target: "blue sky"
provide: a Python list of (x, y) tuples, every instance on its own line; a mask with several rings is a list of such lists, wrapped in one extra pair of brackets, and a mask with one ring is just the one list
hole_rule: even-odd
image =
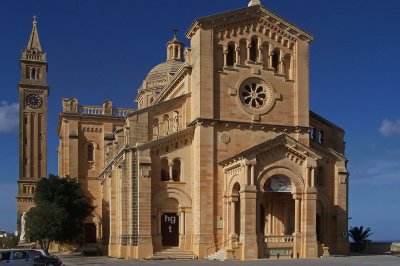
[[(137, 90), (145, 76), (152, 67), (166, 59), (165, 43), (171, 39), (174, 27), (180, 29), (178, 36), (188, 45), (184, 34), (195, 18), (247, 6), (248, 0), (168, 0), (138, 1), (120, 0), (108, 1), (82, 0), (54, 1), (50, 0), (30, 1), (15, 0), (0, 2), (0, 24), (2, 28), (0, 47), (2, 52), (0, 68), (0, 145), (2, 149), (0, 153), (0, 229), (15, 230), (15, 203), (18, 157), (17, 105), (18, 97), (16, 86), (20, 78), (19, 61), (21, 51), (26, 46), (32, 26), (32, 16), (37, 15), (40, 40), (43, 48), (48, 54), (49, 69), (48, 80), (51, 90), (49, 101), (48, 150), (48, 165), (50, 173), (57, 173), (57, 146), (56, 125), (62, 97), (77, 96), (80, 104), (101, 105), (104, 100), (109, 99), (118, 107), (132, 107)], [(400, 240), (399, 213), (400, 161), (400, 118), (399, 107), (400, 89), (399, 82), (400, 56), (396, 49), (400, 42), (398, 27), (400, 23), (400, 2), (395, 0), (375, 1), (370, 0), (334, 1), (306, 0), (263, 0), (263, 5), (316, 37), (310, 49), (310, 93), (311, 109), (346, 130), (346, 155), (349, 159), (350, 181), (350, 226), (366, 225), (372, 228), (374, 240)]]

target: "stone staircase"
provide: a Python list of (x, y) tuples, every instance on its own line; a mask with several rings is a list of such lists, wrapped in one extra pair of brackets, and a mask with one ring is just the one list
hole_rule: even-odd
[(150, 258), (149, 256), (148, 260), (187, 260), (198, 259), (198, 258), (192, 251), (184, 250), (174, 247), (172, 248), (168, 248), (161, 250), (163, 251), (155, 252)]

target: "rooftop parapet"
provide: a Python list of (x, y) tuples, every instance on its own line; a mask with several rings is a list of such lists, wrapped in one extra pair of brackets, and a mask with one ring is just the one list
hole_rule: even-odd
[(101, 116), (124, 117), (128, 114), (134, 111), (134, 109), (122, 108), (116, 108), (112, 107), (112, 102), (108, 100), (104, 102), (102, 106), (78, 105), (78, 98), (70, 98), (68, 99), (63, 99), (63, 113), (78, 114), (86, 115)]

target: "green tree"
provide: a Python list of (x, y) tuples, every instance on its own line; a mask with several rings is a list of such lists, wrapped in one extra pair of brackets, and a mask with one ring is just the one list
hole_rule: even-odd
[(51, 174), (48, 179), (43, 179), (38, 182), (35, 195), (35, 201), (36, 207), (32, 208), (27, 214), (26, 231), (31, 240), (40, 242), (42, 248), (47, 252), (49, 243), (54, 240), (62, 242), (73, 241), (77, 239), (82, 234), (83, 223), (84, 219), (92, 214), (94, 208), (84, 194), (77, 180), (70, 178), (59, 178)]
[(365, 249), (368, 238), (368, 237), (372, 235), (371, 230), (369, 227), (365, 229), (364, 230), (363, 226), (359, 226), (361, 227), (351, 227), (349, 231), (349, 235), (353, 240), (355, 243), (356, 248), (359, 252), (364, 250)]
[(59, 240), (63, 239), (63, 225), (67, 222), (67, 216), (65, 211), (61, 208), (52, 203), (46, 201), (42, 201), (35, 207), (31, 208), (27, 214), (26, 227), (27, 235), (33, 240), (39, 241), (42, 248), (47, 254), (50, 242), (55, 240)]

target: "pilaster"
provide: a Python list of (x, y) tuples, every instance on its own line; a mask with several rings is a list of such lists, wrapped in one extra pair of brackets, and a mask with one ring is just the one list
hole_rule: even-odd
[(240, 241), (242, 245), (242, 259), (258, 259), (257, 231), (257, 227), (256, 229), (257, 221), (257, 210), (256, 206), (257, 200), (257, 190), (255, 186), (246, 186), (240, 191), (241, 217), (241, 224)]

